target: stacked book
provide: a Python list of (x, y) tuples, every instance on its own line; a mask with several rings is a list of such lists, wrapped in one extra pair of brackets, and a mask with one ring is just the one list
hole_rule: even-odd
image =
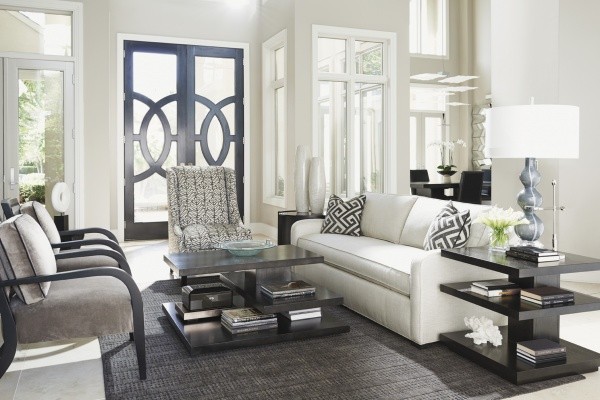
[(521, 300), (543, 306), (568, 304), (574, 302), (574, 292), (555, 287), (546, 286), (544, 287), (540, 287), (525, 289), (521, 289)]
[(301, 280), (294, 281), (281, 281), (265, 283), (260, 287), (263, 294), (272, 299), (278, 299), (299, 296), (304, 296), (315, 295), (316, 288)]
[(492, 281), (487, 281), (471, 282), (471, 292), (472, 292), (488, 297), (495, 297), (515, 295), (519, 294), (520, 290), (519, 286), (517, 284), (510, 282), (506, 280), (490, 280)]
[(525, 341), (517, 343), (517, 357), (520, 359), (533, 364), (540, 364), (552, 362), (566, 361), (566, 348), (557, 343), (547, 339), (536, 339), (534, 340)]
[(258, 331), (268, 329), (277, 328), (277, 318), (275, 314), (264, 314), (253, 308), (242, 308), (238, 309), (234, 309), (222, 310), (221, 317), (221, 322), (224, 327), (233, 334)]
[(322, 315), (320, 306), (316, 308), (306, 309), (290, 311), (281, 312), (280, 314), (285, 317), (293, 321), (303, 320), (307, 319), (320, 318)]
[(512, 246), (506, 251), (506, 255), (517, 258), (538, 263), (553, 262), (559, 261), (564, 259), (564, 255), (556, 251), (548, 249), (540, 248), (532, 246)]

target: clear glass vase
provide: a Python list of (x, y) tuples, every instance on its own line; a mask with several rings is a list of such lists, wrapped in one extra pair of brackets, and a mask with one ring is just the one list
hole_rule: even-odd
[(505, 251), (508, 249), (509, 235), (509, 228), (508, 227), (504, 228), (491, 228), (490, 235), (490, 240), (489, 247), (490, 245), (490, 250), (495, 251)]

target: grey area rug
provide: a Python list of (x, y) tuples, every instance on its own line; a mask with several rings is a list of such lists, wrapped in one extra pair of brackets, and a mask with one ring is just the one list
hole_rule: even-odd
[(499, 399), (530, 392), (582, 379), (582, 375), (518, 386), (514, 385), (457, 355), (439, 343), (420, 350), (400, 336), (343, 307), (332, 307), (327, 310), (349, 323), (352, 330), (348, 333), (312, 339), (190, 356), (161, 310), (162, 302), (177, 301), (180, 297), (180, 288), (175, 281), (160, 281), (143, 291), (148, 365), (148, 380), (139, 381), (134, 347), (127, 334), (115, 335), (100, 338), (106, 395), (106, 399), (377, 399)]

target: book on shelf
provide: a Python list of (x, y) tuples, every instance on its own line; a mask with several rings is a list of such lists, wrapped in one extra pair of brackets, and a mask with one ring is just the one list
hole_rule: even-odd
[(319, 308), (315, 308), (299, 310), (286, 311), (279, 313), (286, 318), (292, 320), (290, 321), (295, 321), (309, 319), (320, 318), (322, 315), (320, 306)]
[(233, 322), (247, 322), (251, 321), (269, 319), (276, 318), (275, 314), (264, 314), (257, 310), (253, 308), (248, 307), (246, 308), (228, 309), (221, 312), (221, 317), (229, 320)]
[(545, 257), (560, 256), (562, 253), (549, 249), (541, 248), (533, 246), (510, 246), (509, 251), (525, 254), (534, 255), (540, 257)]
[(507, 250), (505, 255), (512, 257), (538, 263), (555, 262), (564, 259), (564, 257), (560, 255), (541, 256), (533, 254), (517, 252), (511, 250)]
[(227, 325), (231, 327), (237, 328), (238, 327), (249, 327), (267, 325), (272, 324), (277, 322), (277, 321), (276, 317), (268, 319), (243, 322), (232, 322), (232, 321), (222, 317), (221, 320), (222, 324)]
[(543, 338), (525, 341), (517, 342), (517, 350), (520, 350), (525, 353), (535, 357), (548, 355), (555, 354), (566, 353), (566, 347), (562, 346), (559, 343)]
[(525, 296), (521, 296), (521, 300), (532, 303), (533, 304), (544, 306), (557, 305), (566, 305), (574, 303), (574, 298), (557, 299), (551, 300), (547, 300), (543, 301), (531, 298)]
[(562, 362), (566, 361), (566, 353), (559, 354), (555, 355), (545, 356), (539, 356), (535, 357), (523, 352), (517, 351), (517, 357), (522, 360), (535, 364), (540, 364), (558, 362)]
[(521, 290), (521, 296), (531, 298), (536, 300), (543, 301), (562, 299), (574, 299), (574, 292), (557, 287), (547, 286), (540, 286), (542, 287), (529, 288)]
[(278, 327), (277, 322), (273, 323), (255, 326), (233, 327), (226, 324), (221, 325), (226, 328), (230, 333), (235, 334), (253, 332), (267, 330), (271, 329), (275, 329)]
[(492, 290), (488, 290), (472, 285), (471, 286), (470, 291), (483, 296), (490, 297), (496, 297), (507, 296), (518, 295), (520, 292), (520, 288), (512, 288)]
[(264, 283), (261, 287), (261, 291), (269, 297), (276, 298), (296, 296), (311, 295), (316, 292), (316, 288), (301, 280), (297, 280), (293, 281), (281, 281)]
[(202, 319), (217, 317), (221, 315), (222, 309), (217, 308), (213, 309), (205, 309), (201, 310), (193, 311), (188, 310), (182, 302), (175, 302), (175, 307), (176, 311), (179, 316), (185, 323), (191, 321)]
[(493, 290), (505, 289), (520, 288), (516, 283), (510, 282), (506, 280), (500, 279), (501, 280), (480, 281), (472, 282), (471, 285), (488, 291)]

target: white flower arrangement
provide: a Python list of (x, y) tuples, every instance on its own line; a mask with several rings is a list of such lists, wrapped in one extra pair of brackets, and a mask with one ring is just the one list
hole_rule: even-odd
[(436, 168), (442, 173), (448, 173), (452, 171), (452, 168), (456, 168), (453, 162), (453, 154), (456, 146), (461, 146), (466, 149), (466, 143), (463, 139), (458, 139), (453, 141), (449, 140), (445, 141), (437, 141), (433, 142), (428, 145), (430, 147), (437, 147), (440, 152), (441, 164)]
[(529, 224), (529, 221), (524, 217), (524, 213), (520, 211), (515, 211), (511, 208), (507, 209), (503, 209), (496, 206), (493, 206), (489, 211), (481, 213), (474, 221), (476, 223), (481, 223), (491, 229), (490, 242), (493, 247), (503, 247), (508, 243), (509, 237), (507, 231), (509, 227), (513, 227), (517, 225)]

